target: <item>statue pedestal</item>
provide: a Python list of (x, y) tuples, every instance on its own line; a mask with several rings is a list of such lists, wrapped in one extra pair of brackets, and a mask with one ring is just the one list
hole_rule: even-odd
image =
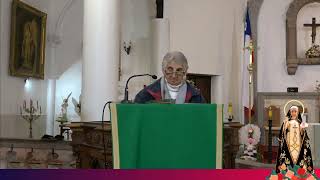
[[(77, 168), (86, 168), (84, 169), (93, 168), (95, 169), (102, 168), (113, 169), (112, 152), (111, 125), (110, 122), (106, 122), (105, 121), (103, 131), (101, 126), (101, 122), (73, 122), (68, 125), (72, 131), (72, 144), (74, 153), (77, 154), (78, 158)], [(104, 147), (103, 149), (104, 143), (106, 146), (106, 153), (104, 156)], [(104, 138), (105, 142), (103, 142), (102, 135), (106, 136)], [(106, 155), (106, 164), (104, 164), (105, 157)]]

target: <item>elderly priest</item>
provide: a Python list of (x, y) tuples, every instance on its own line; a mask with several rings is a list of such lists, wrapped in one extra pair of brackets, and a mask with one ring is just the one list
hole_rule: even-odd
[(136, 96), (134, 102), (137, 103), (144, 103), (152, 101), (168, 101), (176, 103), (174, 104), (193, 103), (206, 103), (204, 98), (197, 89), (196, 89), (186, 81), (186, 76), (188, 68), (188, 63), (186, 58), (183, 53), (176, 51), (172, 52), (169, 52), (164, 56), (162, 64), (162, 71), (164, 76), (152, 84), (148, 86), (139, 92)]

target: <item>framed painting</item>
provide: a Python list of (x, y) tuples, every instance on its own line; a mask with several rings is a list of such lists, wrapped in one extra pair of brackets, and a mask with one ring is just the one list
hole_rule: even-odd
[(47, 14), (19, 0), (13, 0), (12, 4), (11, 25), (11, 35), (9, 71), (10, 75), (29, 78), (29, 77), (41, 79), (44, 79), (45, 50), (46, 24)]

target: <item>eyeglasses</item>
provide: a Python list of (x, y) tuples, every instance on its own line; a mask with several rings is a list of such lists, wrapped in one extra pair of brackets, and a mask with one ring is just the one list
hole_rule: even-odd
[(178, 76), (182, 76), (185, 75), (186, 72), (182, 69), (179, 68), (175, 70), (172, 68), (169, 68), (165, 69), (165, 74), (168, 75), (173, 75), (174, 74)]

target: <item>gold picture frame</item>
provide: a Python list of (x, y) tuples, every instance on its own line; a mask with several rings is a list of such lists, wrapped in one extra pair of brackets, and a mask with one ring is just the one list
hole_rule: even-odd
[(47, 14), (19, 0), (13, 0), (12, 4), (11, 21), (10, 54), (9, 71), (9, 75), (29, 78), (29, 77), (41, 79), (44, 79), (45, 50), (46, 30), (46, 26)]

